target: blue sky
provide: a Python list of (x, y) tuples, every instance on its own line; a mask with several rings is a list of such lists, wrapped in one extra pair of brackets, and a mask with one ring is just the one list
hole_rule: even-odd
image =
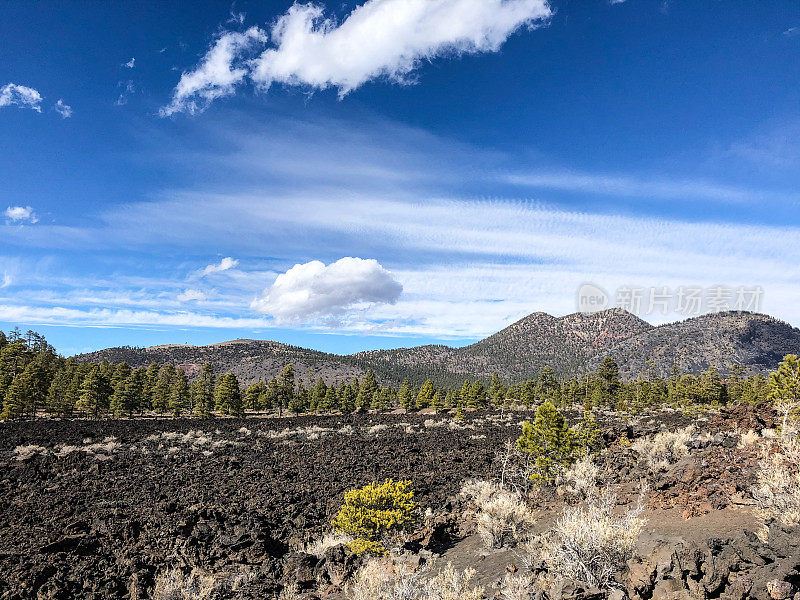
[[(40, 329), (65, 354), (121, 344), (208, 343), (241, 337), (270, 339), (337, 352), (435, 342), (464, 345), (536, 310), (558, 315), (576, 311), (576, 290), (591, 281), (613, 296), (616, 290), (721, 286), (763, 288), (759, 309), (800, 326), (800, 5), (796, 2), (597, 0), (362, 0), (311, 5), (271, 2), (2, 3), (0, 15), (0, 329)], [(653, 323), (682, 318), (671, 309), (641, 314)]]

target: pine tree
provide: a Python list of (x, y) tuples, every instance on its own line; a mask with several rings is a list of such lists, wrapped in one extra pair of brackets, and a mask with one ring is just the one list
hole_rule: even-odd
[(217, 409), (226, 414), (240, 416), (243, 412), (243, 408), (240, 390), (238, 380), (233, 373), (227, 373), (219, 378), (215, 394), (215, 402)]
[(116, 391), (125, 381), (131, 374), (131, 369), (127, 363), (121, 362), (112, 368), (112, 373), (110, 381), (113, 390)]
[(78, 402), (78, 408), (83, 411), (93, 415), (96, 419), (101, 412), (109, 406), (110, 397), (112, 392), (109, 380), (104, 377), (99, 366), (94, 366), (85, 377), (81, 386), (80, 395)]
[(411, 388), (408, 379), (404, 379), (399, 390), (398, 395), (398, 400), (401, 406), (407, 410), (412, 409), (414, 400), (411, 392)]
[(734, 403), (739, 403), (742, 398), (745, 379), (745, 372), (743, 367), (739, 364), (734, 364), (731, 368), (726, 383), (727, 392), (730, 401)]
[(485, 409), (487, 405), (486, 391), (483, 385), (480, 381), (476, 381), (470, 386), (468, 399), (465, 405), (466, 408), (477, 409)]
[(536, 401), (536, 382), (532, 380), (527, 380), (524, 384), (522, 390), (520, 399), (523, 405), (530, 407), (534, 405)]
[(328, 388), (321, 376), (317, 381), (313, 389), (311, 397), (311, 410), (316, 411), (325, 409), (325, 398), (328, 392)]
[(327, 389), (324, 400), (319, 406), (318, 404), (318, 410), (323, 411), (329, 411), (339, 407), (339, 398), (335, 386), (331, 385)]
[(533, 423), (526, 421), (523, 425), (522, 435), (517, 441), (517, 447), (522, 451), (530, 454), (534, 459), (538, 472), (531, 478), (535, 481), (551, 482), (559, 469), (569, 466), (576, 459), (575, 433), (567, 427), (566, 421), (551, 402), (547, 401), (538, 407)]
[(270, 410), (278, 406), (280, 401), (280, 394), (277, 379), (273, 378), (268, 382), (264, 401), (264, 410)]
[(132, 380), (132, 376), (130, 376), (123, 381), (117, 383), (110, 399), (110, 410), (113, 415), (117, 417), (120, 417), (127, 413), (133, 402), (130, 385)]
[(188, 378), (182, 369), (175, 369), (170, 387), (169, 403), (168, 408), (171, 413), (176, 417), (187, 410), (191, 401), (190, 396), (190, 392)]
[(723, 402), (725, 389), (718, 372), (714, 367), (711, 367), (702, 373), (699, 384), (700, 386), (700, 401), (707, 404), (718, 404)]
[(58, 371), (54, 377), (49, 388), (46, 403), (48, 409), (51, 413), (60, 414), (70, 414), (74, 407), (74, 402), (70, 396), (70, 387), (75, 373), (75, 369), (68, 366)]
[(152, 409), (158, 413), (164, 413), (168, 410), (170, 402), (170, 397), (172, 385), (175, 375), (175, 366), (167, 364), (161, 367), (159, 371), (157, 380), (153, 390)]
[(357, 406), (361, 408), (368, 408), (371, 406), (372, 400), (378, 390), (378, 385), (374, 374), (372, 370), (369, 368), (360, 383), (358, 393)]
[(459, 394), (459, 401), (457, 407), (461, 408), (465, 407), (469, 405), (471, 401), (471, 397), (472, 385), (469, 379), (466, 379), (463, 384)]
[(155, 390), (157, 383), (160, 369), (157, 363), (153, 362), (148, 366), (146, 373), (147, 376), (145, 384), (144, 397), (141, 406), (141, 410), (146, 411), (153, 409), (154, 405)]
[(777, 403), (797, 404), (800, 400), (800, 362), (797, 355), (791, 354), (787, 354), (779, 365), (777, 370), (770, 375), (768, 382), (768, 395), (769, 399)]
[(431, 408), (438, 412), (443, 408), (444, 404), (444, 398), (442, 394), (441, 390), (437, 390), (434, 395), (430, 403), (430, 408)]
[(37, 407), (44, 406), (47, 395), (48, 384), (47, 375), (39, 361), (35, 360), (27, 365), (23, 371), (16, 376), (6, 390), (3, 407), (3, 414), (8, 418), (18, 418), (27, 413), (34, 416)]
[(298, 384), (298, 388), (291, 398), (287, 407), (289, 411), (297, 415), (307, 410), (308, 406), (308, 393), (302, 381)]
[(294, 365), (289, 364), (279, 373), (277, 380), (279, 397), (278, 400), (279, 415), (282, 410), (287, 408), (295, 393), (295, 370)]
[(600, 366), (597, 373), (600, 380), (604, 403), (611, 406), (615, 406), (617, 399), (617, 395), (621, 386), (618, 364), (610, 357), (605, 357), (601, 362)]
[(490, 383), (489, 390), (489, 397), (494, 404), (503, 404), (507, 390), (506, 386), (502, 382), (497, 372), (493, 372)]
[(206, 417), (211, 416), (213, 412), (215, 404), (215, 375), (213, 367), (210, 363), (205, 363), (202, 368), (197, 378), (192, 384), (191, 388), (192, 400), (195, 412), (200, 415)]
[(244, 400), (244, 407), (249, 410), (262, 410), (265, 402), (266, 386), (263, 381), (259, 380), (250, 385), (247, 389)]
[(435, 391), (432, 381), (429, 378), (421, 387), (417, 395), (416, 404), (417, 408), (422, 409), (428, 407), (433, 399)]
[(340, 403), (339, 407), (342, 412), (349, 413), (354, 411), (358, 388), (353, 386), (352, 384), (342, 384), (342, 387), (340, 391), (339, 398)]

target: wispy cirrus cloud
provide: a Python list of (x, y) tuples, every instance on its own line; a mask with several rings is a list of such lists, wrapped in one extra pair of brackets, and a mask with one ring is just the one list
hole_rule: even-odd
[(206, 294), (200, 290), (194, 289), (189, 288), (178, 294), (176, 297), (179, 302), (202, 301), (207, 298)]
[(582, 192), (593, 195), (603, 195), (620, 197), (651, 198), (666, 200), (695, 198), (708, 201), (742, 203), (761, 201), (790, 200), (796, 202), (800, 201), (800, 194), (758, 189), (750, 189), (737, 186), (727, 185), (709, 180), (655, 177), (645, 176), (566, 171), (543, 171), (511, 174), (503, 177), (510, 184), (533, 189), (547, 189)]
[(240, 261), (231, 257), (225, 257), (218, 263), (209, 264), (197, 273), (201, 278), (212, 274), (231, 270), (237, 267)]
[[(313, 4), (295, 4), (279, 18), (269, 33), (257, 27), (252, 27), (244, 32), (224, 32), (218, 36), (197, 68), (184, 73), (174, 91), (171, 103), (160, 110), (163, 117), (182, 111), (191, 114), (201, 111), (217, 98), (233, 94), (237, 86), (248, 79), (259, 87), (268, 88), (275, 83), (318, 90), (337, 88), (341, 97), (371, 80), (382, 78), (398, 83), (411, 83), (415, 70), (422, 61), (441, 57), (497, 51), (510, 35), (524, 27), (531, 28), (544, 23), (553, 14), (546, 0), (368, 0), (353, 11), (340, 23), (325, 15), (323, 7)], [(264, 48), (269, 40), (272, 46)]]

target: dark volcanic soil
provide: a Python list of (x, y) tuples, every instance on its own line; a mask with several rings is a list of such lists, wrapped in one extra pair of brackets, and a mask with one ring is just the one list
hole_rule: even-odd
[[(352, 416), (225, 420), (43, 421), (0, 425), (0, 598), (117, 598), (147, 595), (156, 574), (172, 566), (199, 566), (212, 571), (242, 565), (255, 566), (260, 575), (253, 587), (255, 597), (268, 597), (281, 573), (278, 562), (290, 544), (327, 528), (347, 489), (385, 478), (410, 479), (421, 506), (439, 509), (467, 477), (486, 475), (501, 444), (520, 430), (517, 423), (451, 430), (446, 427), (424, 427), (424, 420), (444, 421), (444, 417), (409, 415), (356, 415)], [(319, 431), (271, 438), (269, 431), (307, 427), (339, 429), (349, 425), (354, 432)], [(13, 451), (15, 446), (42, 445), (46, 450), (21, 461)], [(114, 435), (107, 447), (74, 450), (62, 456), (65, 445), (89, 448)], [(200, 429), (208, 440), (198, 435), (161, 437), (162, 433), (184, 434)], [(369, 433), (369, 427), (381, 423), (388, 428)]]
[[(445, 511), (467, 477), (487, 478), (496, 467), (495, 458), (505, 441), (519, 436), (521, 421), (531, 414), (514, 412), (501, 415), (472, 414), (462, 424), (442, 415), (397, 414), (200, 420), (44, 421), (0, 424), (0, 599), (149, 599), (157, 576), (173, 567), (232, 573), (248, 570), (252, 581), (236, 598), (272, 598), (280, 588), (294, 548), (326, 531), (347, 490), (383, 478), (410, 479), (422, 510)], [(662, 476), (654, 498), (694, 514), (695, 498), (714, 510), (728, 505), (732, 494), (750, 485), (738, 464), (728, 478), (697, 490), (684, 474), (699, 469), (683, 462)], [(600, 423), (608, 443), (614, 444), (624, 432), (627, 439), (689, 424), (693, 420), (673, 411), (648, 416), (630, 424), (613, 415), (605, 414)], [(639, 476), (629, 448), (606, 453), (606, 468), (617, 482), (636, 481)], [(771, 426), (751, 410), (745, 414), (722, 415), (703, 426), (709, 431), (731, 429), (738, 423)], [(703, 461), (720, 454), (715, 447), (699, 448)], [(699, 473), (714, 475), (717, 471), (703, 467)]]

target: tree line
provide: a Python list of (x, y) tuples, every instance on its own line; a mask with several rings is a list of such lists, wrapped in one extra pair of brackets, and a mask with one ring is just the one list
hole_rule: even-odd
[(87, 363), (61, 357), (43, 336), (29, 330), (24, 334), (16, 329), (6, 334), (0, 331), (0, 398), (3, 418), (31, 417), (42, 411), (55, 415), (130, 416), (148, 413), (209, 416), (219, 414), (242, 416), (246, 410), (300, 413), (395, 408), (477, 410), (515, 404), (533, 407), (548, 401), (558, 408), (580, 404), (587, 409), (605, 407), (634, 413), (653, 406), (709, 406), (774, 399), (777, 387), (800, 378), (800, 363), (790, 354), (768, 380), (763, 374), (747, 375), (741, 366), (734, 366), (724, 379), (713, 367), (698, 375), (682, 374), (675, 366), (668, 378), (660, 378), (651, 362), (647, 372), (630, 381), (622, 381), (617, 365), (610, 357), (603, 360), (597, 371), (569, 379), (559, 379), (549, 367), (542, 369), (537, 378), (508, 385), (495, 372), (487, 389), (481, 381), (466, 379), (460, 387), (437, 386), (430, 380), (416, 388), (406, 378), (398, 388), (380, 385), (371, 369), (360, 379), (330, 385), (321, 378), (312, 383), (296, 377), (294, 365), (287, 365), (277, 376), (267, 381), (258, 381), (243, 389), (234, 373), (216, 374), (210, 364), (203, 365), (192, 382), (183, 370), (171, 364), (155, 364), (133, 369), (126, 363)]

